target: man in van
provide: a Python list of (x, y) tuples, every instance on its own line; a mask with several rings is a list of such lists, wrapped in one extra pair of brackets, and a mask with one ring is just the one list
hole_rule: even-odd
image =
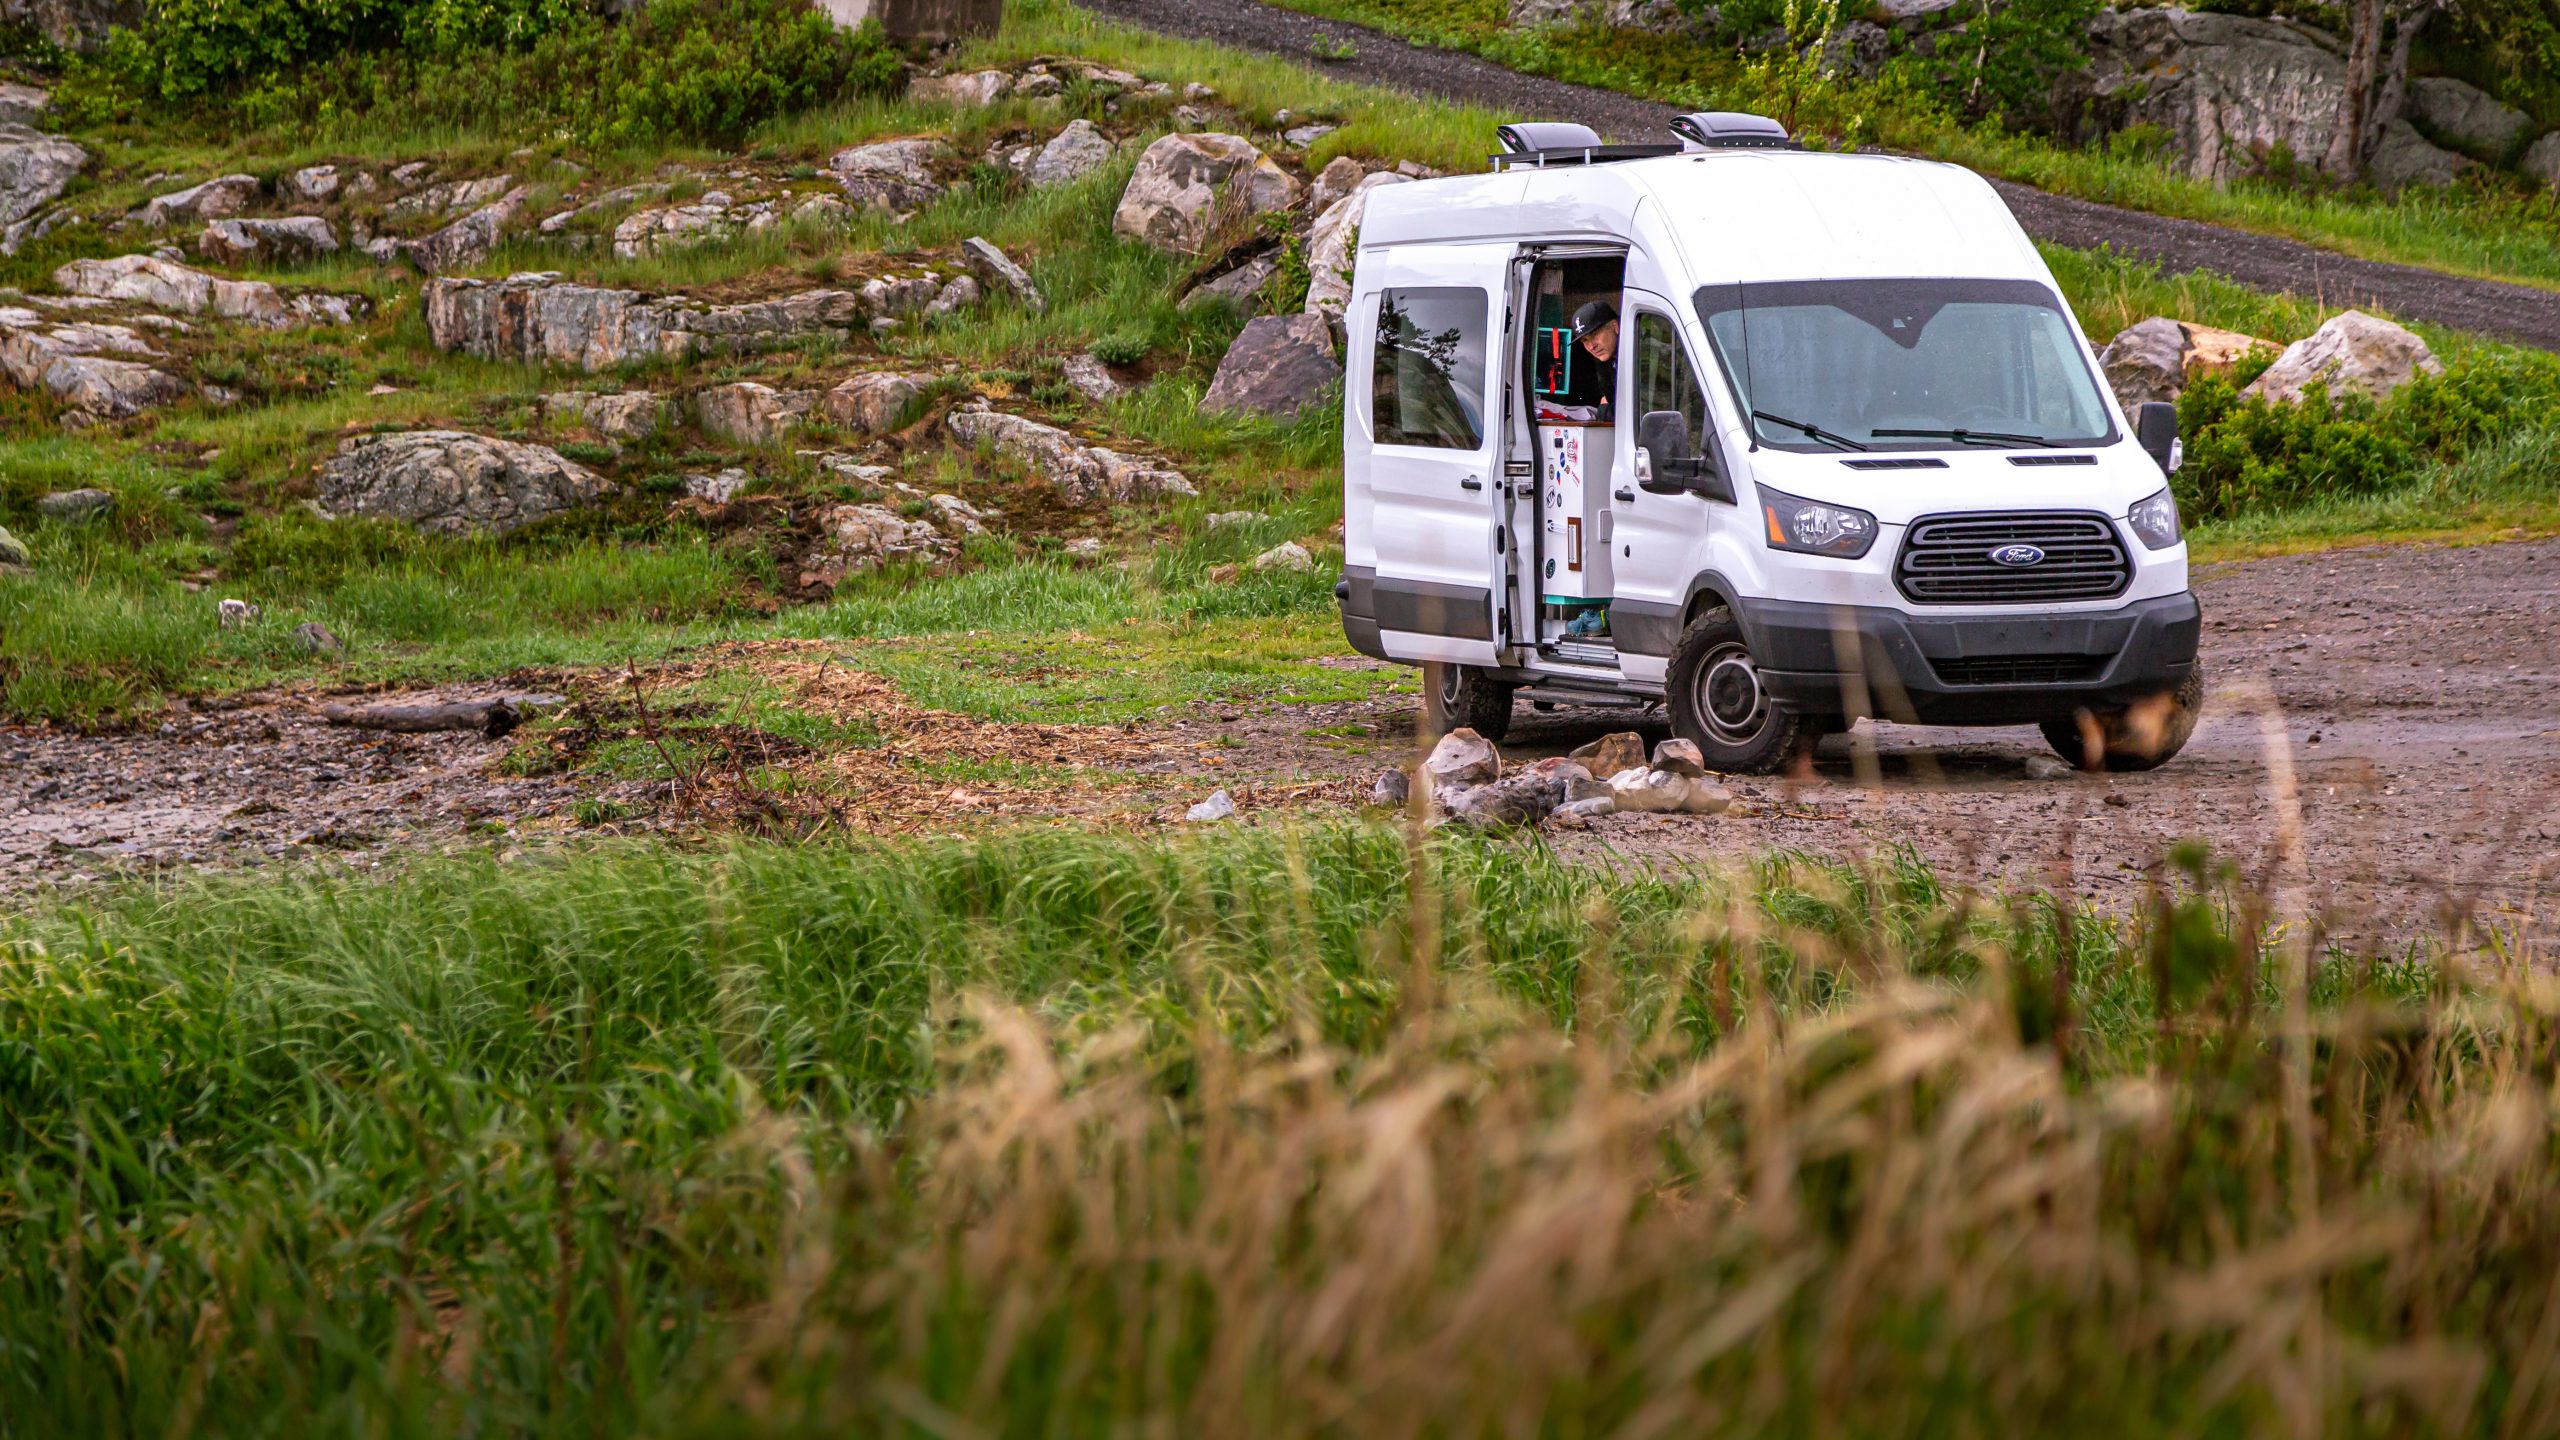
[(1571, 322), (1576, 344), (1583, 351), (1587, 363), (1576, 366), (1565, 393), (1554, 398), (1560, 403), (1587, 412), (1576, 417), (1605, 423), (1614, 421), (1615, 358), (1621, 328), (1615, 308), (1605, 300), (1593, 300), (1576, 309)]

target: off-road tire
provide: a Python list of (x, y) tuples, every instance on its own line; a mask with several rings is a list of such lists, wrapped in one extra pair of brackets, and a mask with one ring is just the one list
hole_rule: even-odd
[(1469, 728), (1488, 741), (1499, 743), (1505, 738), (1513, 713), (1514, 686), (1490, 678), (1478, 668), (1442, 662), (1426, 662), (1422, 667), (1426, 737), (1435, 739), (1459, 728)]
[[(2123, 773), (2151, 770), (2173, 759), (2192, 735), (2201, 713), (2203, 691), (2202, 668), (2200, 662), (2180, 685), (2153, 698), (2118, 709), (2079, 712), (2043, 722), (2041, 729), (2051, 747), (2068, 762), (2085, 770)], [(2092, 723), (2085, 729), (2083, 715)]]
[(1702, 614), (1682, 633), (1671, 654), (1666, 679), (1666, 699), (1674, 733), (1697, 744), (1708, 768), (1729, 773), (1767, 774), (1783, 769), (1823, 734), (1822, 721), (1788, 707), (1762, 691), (1743, 631), (1729, 609), (1718, 607)]

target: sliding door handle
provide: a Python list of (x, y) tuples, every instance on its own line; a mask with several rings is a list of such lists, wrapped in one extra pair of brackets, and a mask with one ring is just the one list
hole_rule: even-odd
[(1614, 498), (1621, 503), (1633, 503), (1636, 498), (1634, 491), (1628, 488), (1620, 487), (1613, 491)]
[(1461, 488), (1470, 491), (1482, 491), (1484, 482), (1477, 476), (1468, 476), (1461, 479), (1460, 484)]

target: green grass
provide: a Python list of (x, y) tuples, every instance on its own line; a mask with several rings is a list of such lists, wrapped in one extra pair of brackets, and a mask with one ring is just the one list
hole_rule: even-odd
[[(2191, 178), (2165, 158), (2118, 149), (2073, 149), (2036, 136), (1954, 124), (1904, 94), (1842, 85), (1824, 92), (1800, 119), (1809, 132), (1838, 131), (1842, 138), (1936, 158), (2081, 198), (2299, 239), (2344, 254), (2549, 287), (2560, 286), (2560, 199), (2507, 186), (2379, 197), (2364, 189), (2337, 193), (2253, 179), (2221, 186)], [(1522, 71), (1631, 93), (1693, 109), (1794, 110), (1789, 97), (1771, 95), (1737, 54), (1722, 46), (1620, 30), (1512, 28), (1504, 0), (1278, 0), (1289, 8), (1368, 25), (1412, 40), (1474, 53)]]
[(2216, 873), (2187, 856), (2157, 906), (2114, 920), (2034, 897), (1951, 896), (1920, 866), (1772, 862), (1747, 875), (1572, 868), (1534, 849), (1449, 839), (1416, 850), (1383, 826), (1232, 831), (1170, 844), (1027, 832), (984, 841), (678, 851), (652, 843), (113, 890), (0, 921), (0, 1411), (24, 1434), (445, 1435), (1620, 1433), (1639, 1417), (1677, 1433), (2540, 1433), (2554, 1401), (2531, 1389), (2560, 1272), (2548, 1007), (2522, 975), (2533, 953), (2480, 951), (2481, 971), (2341, 952), (2316, 963), (2228, 918)]

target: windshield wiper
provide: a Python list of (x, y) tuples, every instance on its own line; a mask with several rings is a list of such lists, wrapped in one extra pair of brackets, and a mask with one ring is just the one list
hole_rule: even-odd
[(1959, 429), (1922, 429), (1890, 428), (1871, 431), (1875, 437), (1914, 438), (1946, 438), (1962, 443), (1980, 442), (2020, 444), (2051, 448), (2063, 443), (2049, 437), (2016, 433)]
[(1812, 424), (1756, 409), (1751, 412), (1754, 417), (1801, 433), (1807, 437), (1849, 450), (1864, 451), (1870, 447)]

